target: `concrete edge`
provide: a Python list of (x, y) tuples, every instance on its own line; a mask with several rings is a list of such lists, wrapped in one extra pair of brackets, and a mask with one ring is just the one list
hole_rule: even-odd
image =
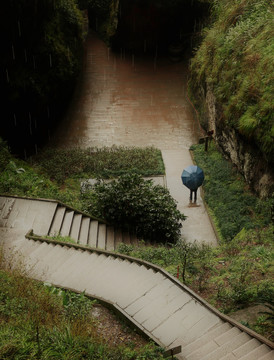
[[(209, 206), (208, 205), (205, 200), (205, 195), (204, 190), (202, 185), (200, 188), (200, 192), (204, 205), (205, 208), (212, 227), (218, 243), (222, 242), (221, 241), (218, 230), (210, 212)], [(193, 151), (189, 149), (190, 155), (194, 164), (197, 165), (194, 159)]]
[(129, 256), (117, 253), (104, 250), (101, 250), (81, 245), (47, 239), (40, 236), (34, 235), (32, 229), (24, 236), (28, 239), (36, 241), (46, 242), (50, 244), (56, 244), (76, 249), (79, 249), (99, 254), (103, 254), (106, 256), (111, 256), (139, 264), (151, 269), (156, 272), (159, 272), (191, 296), (203, 306), (223, 320), (238, 328), (242, 331), (245, 332), (271, 348), (274, 349), (274, 343), (234, 320), (226, 315), (222, 313), (212, 306), (206, 301), (197, 294), (166, 271), (158, 266), (143, 260), (139, 259)]
[(7, 194), (0, 194), (0, 197), (5, 197), (9, 198), (22, 199), (47, 202), (52, 202), (64, 207), (65, 207), (77, 213), (87, 216), (93, 220), (109, 225), (111, 225), (104, 220), (99, 218), (97, 218), (95, 217), (82, 211), (72, 207), (72, 206), (67, 205), (60, 201), (55, 199), (38, 198), (32, 197), (22, 196)]

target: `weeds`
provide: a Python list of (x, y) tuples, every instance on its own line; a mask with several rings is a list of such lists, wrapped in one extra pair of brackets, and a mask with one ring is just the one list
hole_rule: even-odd
[[(223, 0), (214, 2), (211, 28), (204, 29), (204, 38), (201, 45), (192, 61), (191, 70), (191, 85), (193, 93), (198, 92), (202, 85), (206, 90), (210, 86), (218, 105), (217, 125), (222, 128), (226, 125), (233, 128), (250, 143), (255, 143), (269, 162), (273, 161), (274, 144), (273, 139), (273, 105), (272, 101), (273, 83), (271, 76), (274, 67), (273, 58), (273, 44), (272, 35), (273, 11), (271, 1), (267, 0), (248, 1), (244, 0), (238, 1)], [(200, 104), (196, 102), (199, 109)], [(193, 99), (198, 98), (194, 95)]]
[(191, 147), (194, 152), (195, 160), (205, 173), (205, 180), (204, 184), (205, 194), (205, 199), (213, 213), (215, 218), (223, 240), (227, 242), (232, 240), (244, 227), (246, 230), (260, 228), (264, 226), (268, 226), (271, 222), (271, 209), (272, 203), (271, 199), (263, 201), (259, 199), (246, 189), (246, 185), (243, 179), (230, 163), (223, 158), (212, 143), (209, 148), (209, 151), (205, 154), (203, 146), (199, 145)]

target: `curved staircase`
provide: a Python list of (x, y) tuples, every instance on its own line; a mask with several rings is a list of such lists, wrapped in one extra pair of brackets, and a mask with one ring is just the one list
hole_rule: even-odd
[[(116, 253), (71, 243), (60, 243), (34, 235), (29, 232), (25, 238), (26, 232), (31, 228), (37, 235), (48, 234), (52, 231), (59, 228), (60, 233), (64, 229), (75, 236), (80, 243), (81, 235), (84, 231), (79, 224), (88, 222), (85, 215), (68, 208), (62, 209), (63, 205), (53, 201), (0, 197), (0, 240), (7, 252), (15, 250), (14, 254), (22, 255), (29, 270), (30, 276), (40, 281), (49, 282), (53, 285), (74, 290), (108, 302), (143, 332), (156, 342), (167, 349), (172, 349), (181, 345), (181, 353), (175, 357), (184, 360), (274, 360), (274, 346), (271, 342), (217, 311), (196, 294), (162, 269), (149, 263)], [(85, 241), (89, 244), (92, 222), (98, 221), (97, 234), (102, 223), (98, 220), (89, 218), (89, 226), (85, 225), (86, 232)], [(96, 245), (106, 248), (109, 241), (100, 242), (97, 235)], [(107, 240), (108, 228), (106, 224), (104, 232)], [(57, 221), (59, 225), (55, 228)]]

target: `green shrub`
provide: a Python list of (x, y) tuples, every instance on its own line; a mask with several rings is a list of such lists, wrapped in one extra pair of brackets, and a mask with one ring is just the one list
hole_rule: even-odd
[(271, 222), (271, 207), (274, 199), (260, 200), (248, 190), (242, 176), (233, 168), (232, 164), (223, 158), (212, 143), (209, 148), (208, 152), (204, 152), (204, 145), (192, 146), (196, 163), (205, 171), (205, 180), (204, 184), (205, 194), (205, 199), (213, 213), (222, 237), (226, 241), (231, 241), (243, 228), (247, 229), (255, 229), (264, 225), (269, 225)]
[(160, 243), (174, 243), (179, 239), (180, 235), (181, 221), (186, 218), (177, 210), (176, 203), (169, 193), (167, 189), (158, 185), (154, 186), (151, 180), (144, 180), (139, 174), (129, 174), (121, 176), (117, 181), (109, 183), (98, 182), (89, 192), (83, 194), (86, 204), (86, 210), (90, 213), (100, 218), (104, 218), (108, 223), (119, 226), (128, 231), (133, 231), (138, 237), (147, 241), (152, 241)]

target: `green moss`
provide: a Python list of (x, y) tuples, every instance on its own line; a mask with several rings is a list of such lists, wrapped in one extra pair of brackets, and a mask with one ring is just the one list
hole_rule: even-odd
[(221, 115), (215, 120), (224, 122), (228, 126), (233, 127), (249, 140), (254, 141), (268, 160), (273, 161), (274, 150), (273, 125), (273, 107), (272, 98), (274, 89), (270, 74), (274, 72), (274, 63), (273, 56), (274, 46), (272, 33), (273, 23), (272, 1), (266, 0), (259, 0), (255, 2), (250, 0), (235, 1), (231, 0), (214, 2), (212, 23), (211, 27), (203, 31), (203, 40), (192, 61), (191, 66), (192, 75), (191, 84), (194, 94), (200, 85), (205, 87), (211, 84), (218, 106)]

